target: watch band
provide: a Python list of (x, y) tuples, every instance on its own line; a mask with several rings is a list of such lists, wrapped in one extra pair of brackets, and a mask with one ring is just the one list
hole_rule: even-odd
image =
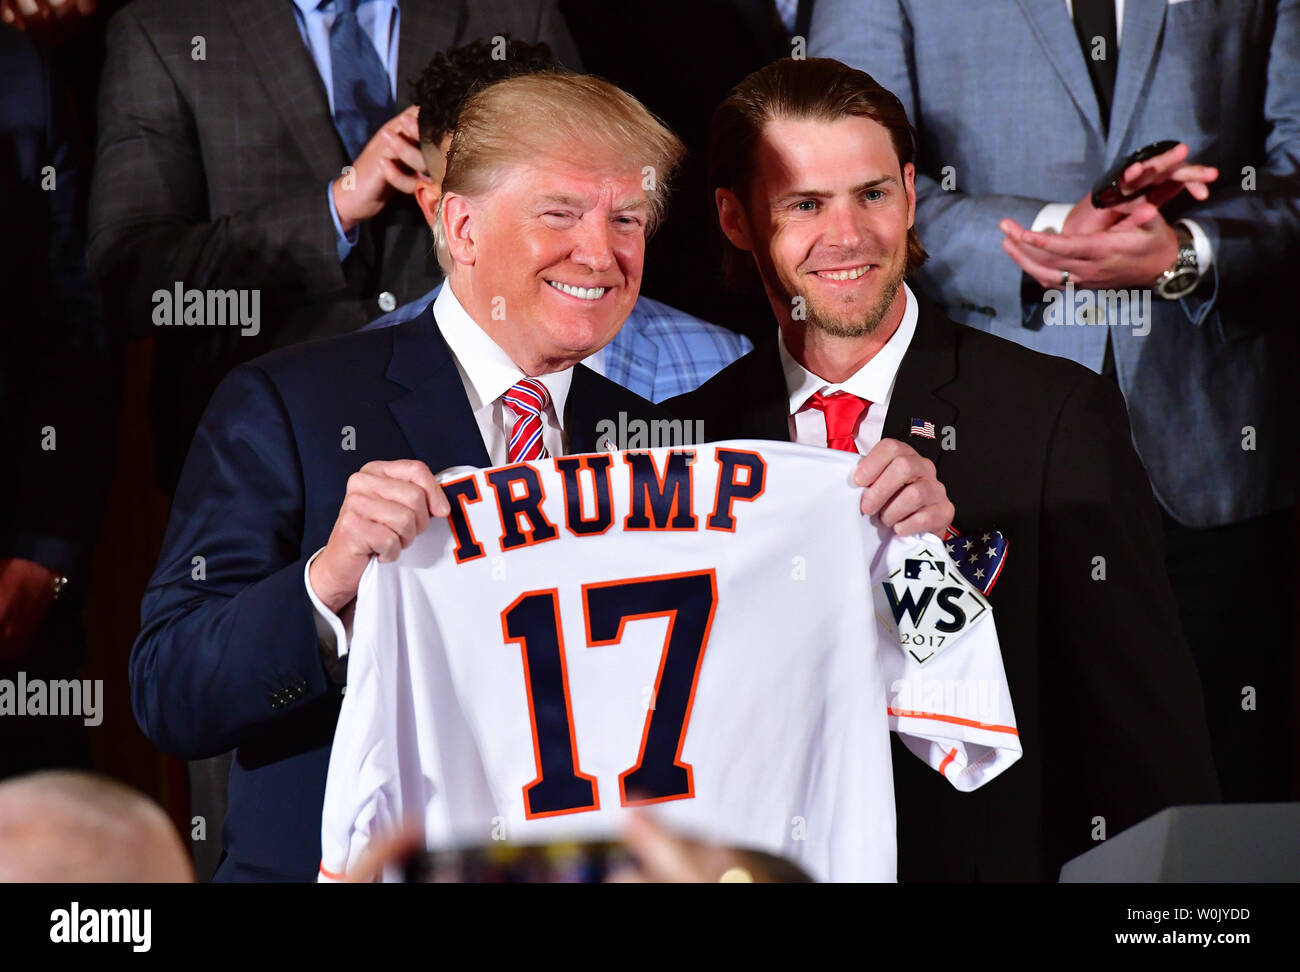
[(1153, 285), (1156, 292), (1162, 299), (1171, 300), (1180, 299), (1193, 291), (1200, 282), (1201, 274), (1194, 240), (1185, 226), (1180, 224), (1174, 227), (1179, 246), (1174, 265), (1159, 276)]

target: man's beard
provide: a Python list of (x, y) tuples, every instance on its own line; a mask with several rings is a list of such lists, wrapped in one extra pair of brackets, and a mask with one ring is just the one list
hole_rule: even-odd
[(870, 334), (878, 328), (896, 297), (904, 277), (904, 266), (898, 266), (894, 273), (885, 283), (876, 299), (847, 321), (822, 313), (809, 295), (802, 295), (805, 304), (808, 325), (834, 337), (857, 338)]

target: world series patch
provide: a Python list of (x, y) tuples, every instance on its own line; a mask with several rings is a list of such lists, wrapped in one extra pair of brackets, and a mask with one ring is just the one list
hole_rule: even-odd
[(942, 545), (921, 541), (904, 558), (900, 566), (887, 575), (873, 592), (877, 617), (896, 638), (901, 650), (919, 664), (924, 664), (949, 647), (987, 616), (991, 616), (991, 605), (953, 564), (944, 551)]

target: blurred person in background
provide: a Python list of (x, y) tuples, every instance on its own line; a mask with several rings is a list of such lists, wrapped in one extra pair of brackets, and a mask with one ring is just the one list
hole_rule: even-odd
[(194, 879), (184, 845), (167, 815), (156, 803), (121, 783), (88, 773), (63, 771), (44, 771), (0, 782), (0, 882), (109, 883), (187, 883)]

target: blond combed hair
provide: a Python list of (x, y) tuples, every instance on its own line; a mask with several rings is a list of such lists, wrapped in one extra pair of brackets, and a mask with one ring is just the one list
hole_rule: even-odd
[(447, 158), (441, 198), (433, 230), (435, 247), (444, 271), (450, 271), (443, 220), (443, 206), (448, 192), (475, 199), (490, 191), (504, 172), (515, 165), (530, 165), (547, 158), (605, 166), (612, 164), (641, 172), (649, 204), (646, 232), (649, 237), (663, 218), (671, 183), (686, 150), (677, 136), (630, 94), (597, 76), (554, 72), (539, 72), (501, 80), (475, 93), (461, 108)]

